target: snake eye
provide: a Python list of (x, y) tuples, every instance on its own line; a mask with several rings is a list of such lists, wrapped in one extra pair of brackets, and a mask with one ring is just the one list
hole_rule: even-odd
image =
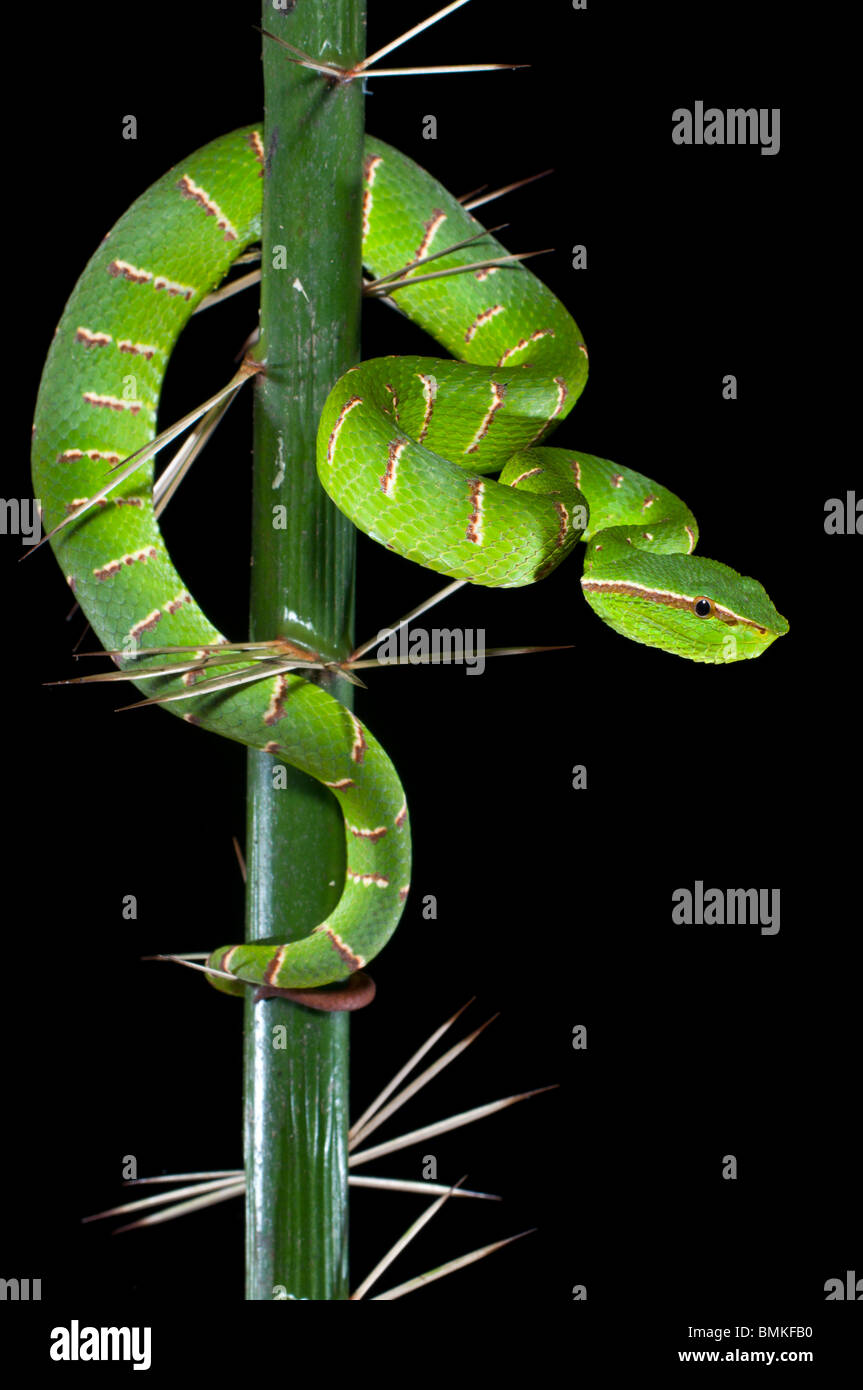
[(711, 615), (713, 611), (713, 606), (710, 600), (704, 597), (697, 597), (694, 601), (694, 613), (700, 617), (706, 617)]

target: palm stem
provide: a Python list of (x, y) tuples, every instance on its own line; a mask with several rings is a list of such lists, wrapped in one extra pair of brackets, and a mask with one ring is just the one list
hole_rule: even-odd
[[(267, 364), (255, 396), (251, 638), (287, 637), (343, 660), (353, 647), (354, 532), (321, 490), (315, 467), (315, 436), (324, 399), (337, 377), (358, 360), (361, 289), (360, 243), (363, 113), (361, 83), (332, 86), (324, 76), (286, 61), (280, 45), (264, 38), (265, 105), (260, 358)], [(312, 1012), (281, 998), (253, 1002), (248, 991), (245, 1034), (245, 1123), (247, 1299), (272, 1299), (278, 1285), (296, 1298), (347, 1300), (347, 1241), (348, 1015)], [(249, 752), (247, 809), (247, 940), (290, 940), (305, 934), (332, 909), (344, 877), (344, 830), (337, 804), (322, 787), (288, 768), (286, 788), (273, 787), (273, 758)], [(300, 0), (286, 12), (262, 0), (263, 25), (283, 39), (348, 67), (365, 51), (363, 0)], [(348, 702), (352, 687), (341, 681), (331, 692)], [(274, 528), (274, 507), (284, 507), (284, 529)], [(283, 1028), (284, 1047), (274, 1047), (275, 1028)]]

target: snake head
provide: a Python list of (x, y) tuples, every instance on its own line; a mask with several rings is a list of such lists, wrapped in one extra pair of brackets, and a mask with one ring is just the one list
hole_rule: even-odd
[(719, 562), (695, 556), (652, 554), (632, 550), (625, 560), (591, 568), (581, 580), (585, 597), (597, 614), (616, 631), (633, 640), (698, 662), (724, 664), (756, 657), (789, 629), (789, 623), (776, 609), (762, 585)]

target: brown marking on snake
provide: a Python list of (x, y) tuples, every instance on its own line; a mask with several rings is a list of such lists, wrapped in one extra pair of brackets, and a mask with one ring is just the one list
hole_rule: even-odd
[(103, 566), (93, 569), (93, 576), (100, 581), (106, 579), (120, 571), (124, 565), (131, 565), (138, 562), (144, 562), (157, 556), (157, 549), (151, 546), (124, 555), (116, 559), (113, 559)]
[(578, 348), (583, 354), (588, 359), (588, 352), (585, 344), (583, 342), (578, 344)]
[(191, 595), (186, 591), (182, 591), (164, 604), (164, 612), (169, 615), (173, 615), (185, 604), (189, 604), (192, 602)]
[(75, 336), (76, 341), (84, 342), (88, 347), (106, 345), (112, 341), (111, 335), (104, 332), (95, 332), (85, 327), (78, 327)]
[(623, 474), (616, 473), (611, 475), (609, 480), (612, 487), (616, 489), (620, 488), (624, 480)]
[(493, 274), (497, 272), (498, 267), (489, 267), (475, 271), (475, 278), (479, 281), (483, 281)]
[(370, 226), (370, 218), (373, 202), (373, 197), (371, 190), (375, 180), (377, 168), (383, 161), (380, 155), (368, 155), (364, 162), (364, 177), (366, 186), (364, 191), (362, 205), (362, 237), (364, 241), (368, 235)]
[(187, 713), (183, 715), (183, 719), (188, 723), (194, 726), (200, 725), (200, 719), (193, 714)]
[(141, 410), (142, 403), (136, 400), (128, 401), (122, 400), (112, 396), (100, 395), (94, 392), (82, 392), (84, 401), (98, 408), (106, 408), (122, 412), (127, 411), (135, 415)]
[(135, 266), (123, 260), (115, 259), (108, 265), (108, 272), (113, 278), (121, 277), (135, 284), (143, 284), (153, 281), (153, 274), (141, 268)]
[(430, 217), (423, 225), (424, 235), (414, 255), (414, 260), (421, 260), (426, 257), (437, 232), (446, 219), (446, 214), (440, 209), (434, 208)]
[(506, 350), (499, 360), (496, 366), (500, 367), (504, 365), (510, 357), (525, 349), (532, 343), (537, 341), (546, 336), (555, 337), (553, 330), (536, 330), (528, 338), (523, 338), (514, 346)]
[(646, 532), (642, 534), (642, 538), (648, 541), (652, 541), (654, 538), (651, 533)]
[(573, 475), (574, 483), (576, 488), (580, 488), (581, 476), (581, 462), (576, 457), (570, 461), (571, 468)]
[(247, 141), (261, 167), (259, 177), (264, 177), (264, 149), (260, 134), (257, 130), (252, 130), (247, 137)]
[(154, 280), (153, 284), (156, 291), (164, 290), (172, 297), (181, 297), (188, 301), (192, 298), (195, 292), (194, 288), (177, 282), (171, 281), (163, 276), (157, 276)]
[(371, 843), (375, 843), (388, 833), (388, 827), (384, 826), (380, 826), (372, 829), (350, 825), (347, 827), (355, 837), (366, 840)]
[(275, 741), (271, 740), (266, 743), (263, 750), (268, 753), (274, 754), (280, 751), (280, 745)]
[(482, 478), (471, 481), (469, 497), (471, 506), (471, 511), (465, 535), (465, 539), (473, 543), (482, 544), (483, 536), (482, 499), (484, 484)]
[(237, 239), (237, 233), (230, 220), (211, 196), (188, 175), (183, 174), (176, 185), (184, 199), (192, 201), (202, 208), (207, 216), (215, 217), (217, 225), (223, 232), (225, 241), (232, 241)]
[(352, 952), (340, 936), (327, 924), (327, 923), (323, 923), (313, 929), (313, 934), (321, 932), (325, 933), (341, 959), (353, 970), (358, 970), (366, 963), (364, 959)]
[(106, 452), (93, 449), (85, 451), (77, 448), (69, 449), (58, 455), (57, 462), (62, 463), (76, 462), (85, 456), (94, 461), (102, 461), (116, 463), (121, 461), (121, 455), (113, 452)]
[(399, 901), (404, 902), (408, 895), (410, 890), (410, 885), (408, 884), (399, 889)]
[(649, 509), (654, 503), (657, 500), (655, 495), (649, 492), (645, 497), (642, 506), (642, 511)]
[(287, 944), (280, 946), (265, 968), (263, 979), (267, 985), (273, 985), (281, 967), (287, 950)]
[(689, 538), (690, 543), (689, 546), (689, 553), (691, 554), (696, 542), (694, 534), (692, 530), (689, 526), (683, 526)]
[(406, 800), (405, 800), (395, 818), (394, 824), (396, 828), (401, 828), (406, 821), (408, 812)]
[(471, 342), (480, 328), (484, 326), (500, 313), (504, 312), (504, 306), (501, 304), (496, 304), (480, 312), (464, 334), (464, 340), (467, 344)]
[(323, 784), (333, 790), (345, 790), (356, 785), (352, 779), (346, 777), (333, 781), (329, 781)]
[(559, 528), (555, 543), (557, 547), (562, 546), (565, 542), (567, 532), (569, 525), (569, 514), (565, 505), (561, 501), (554, 504), (559, 516)]
[(73, 575), (69, 575), (67, 578), (67, 582), (73, 594), (76, 590), (77, 584), (77, 578)]
[(230, 973), (230, 963), (233, 957), (239, 948), (237, 945), (228, 948), (224, 953), (219, 960), (217, 968), (227, 973)]
[(542, 467), (538, 466), (526, 471), (519, 475), (511, 482), (510, 486), (515, 487), (519, 485), (524, 480), (529, 477), (542, 474), (544, 471)]
[[(593, 579), (583, 577), (581, 581), (583, 590), (590, 592), (602, 592), (614, 594), (625, 594), (636, 597), (642, 597), (679, 610), (692, 612), (696, 599), (669, 591), (651, 589), (646, 586), (624, 581)], [(719, 604), (712, 602), (713, 615), (729, 626), (741, 624), (752, 628), (763, 635), (768, 630), (753, 620), (746, 618)]]
[(354, 732), (354, 738), (351, 750), (351, 760), (357, 763), (362, 763), (367, 748), (367, 744), (362, 726), (354, 714), (349, 710), (348, 714), (353, 726)]
[(391, 496), (395, 484), (398, 464), (400, 458), (406, 446), (406, 441), (392, 440), (389, 445), (385, 474), (381, 476), (380, 481), (381, 490), (387, 495)]
[(266, 712), (263, 717), (263, 722), (269, 726), (279, 721), (285, 714), (284, 703), (288, 690), (287, 678), (283, 675), (277, 675), (274, 680), (273, 692)]
[(128, 636), (135, 639), (145, 632), (153, 629), (161, 619), (162, 613), (160, 609), (154, 609), (144, 618), (132, 626), (129, 632)]
[(488, 431), (494, 417), (503, 404), (505, 395), (505, 387), (493, 381), (490, 383), (492, 392), (492, 403), (485, 415), (471, 443), (464, 452), (468, 454), (475, 452)]
[(339, 433), (348, 414), (358, 405), (363, 404), (363, 398), (354, 395), (343, 405), (329, 438), (327, 449), (327, 460), (328, 464), (332, 463), (334, 451)]
[(149, 345), (134, 343), (129, 340), (120, 340), (117, 344), (118, 349), (122, 352), (142, 356), (148, 361), (152, 359), (157, 349), (156, 347)]

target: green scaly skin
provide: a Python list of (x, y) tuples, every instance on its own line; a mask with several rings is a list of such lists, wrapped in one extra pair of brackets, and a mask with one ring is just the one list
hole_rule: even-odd
[[(529, 583), (549, 573), (581, 538), (589, 542), (583, 583), (588, 601), (613, 628), (636, 640), (704, 662), (755, 656), (788, 627), (759, 585), (714, 562), (689, 557), (697, 536), (694, 519), (680, 500), (642, 476), (591, 456), (532, 446), (567, 415), (587, 380), (587, 354), (577, 326), (560, 302), (523, 265), (436, 279), (396, 292), (398, 306), (461, 361), (385, 357), (354, 368), (335, 385), (321, 417), (318, 454), (320, 480), (337, 505), (363, 530), (393, 550), (453, 578), (506, 587)], [(33, 433), (33, 477), (46, 528), (53, 530), (105, 484), (107, 469), (153, 439), (163, 374), (177, 337), (197, 304), (220, 283), (240, 253), (260, 236), (262, 152), (259, 129), (253, 126), (218, 139), (180, 163), (140, 197), (109, 234), (88, 264), (64, 311), (43, 372)], [(234, 977), (212, 981), (228, 993), (242, 993), (247, 983), (306, 989), (344, 979), (379, 952), (399, 923), (410, 880), (410, 833), (404, 796), (395, 768), (372, 734), (323, 688), (298, 676), (288, 675), (167, 706), (190, 722), (267, 752), (318, 779), (334, 792), (345, 815), (348, 877), (335, 911), (301, 942), (222, 947), (208, 963)], [(145, 670), (147, 647), (199, 647), (224, 641), (188, 593), (168, 554), (152, 511), (153, 462), (143, 465), (104, 502), (85, 511), (50, 542), (89, 622), (106, 648), (131, 652), (119, 665)], [(386, 275), (478, 232), (480, 224), (433, 179), (389, 145), (366, 139), (363, 261), (374, 276)], [(437, 270), (505, 254), (488, 236), (431, 264)], [(180, 678), (166, 677), (146, 684), (146, 694), (171, 694), (183, 688)], [(696, 616), (695, 603), (704, 594), (714, 606), (708, 617)]]

